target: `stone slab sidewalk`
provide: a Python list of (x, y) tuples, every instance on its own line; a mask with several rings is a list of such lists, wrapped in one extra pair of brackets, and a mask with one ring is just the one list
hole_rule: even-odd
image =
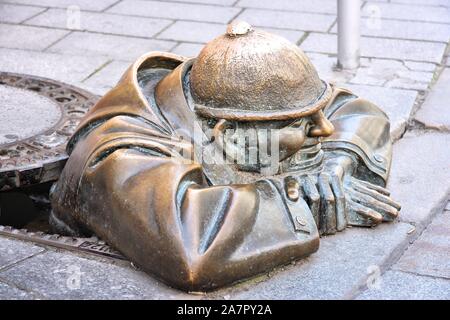
[(128, 262), (95, 257), (0, 237), (0, 299), (234, 299), (450, 299), (450, 207), (448, 203), (450, 191), (450, 61), (448, 57), (450, 30), (450, 0), (392, 0), (362, 1), (361, 52), (361, 67), (352, 71), (336, 70), (336, 0), (301, 1), (279, 0), (175, 0), (161, 1), (139, 0), (0, 0), (0, 71), (23, 73), (51, 78), (81, 87), (100, 95), (112, 88), (135, 58), (148, 51), (161, 50), (194, 57), (207, 41), (224, 32), (227, 24), (234, 19), (246, 20), (254, 26), (280, 35), (295, 43), (307, 53), (323, 79), (348, 88), (379, 105), (391, 118), (391, 137), (395, 140), (393, 164), (389, 184), (393, 197), (403, 205), (399, 221), (372, 229), (351, 228), (340, 234), (323, 238), (318, 252), (309, 258), (237, 285), (207, 294), (187, 294), (170, 288), (136, 269)]
[(391, 269), (380, 277), (378, 285), (358, 295), (357, 299), (450, 299), (450, 211), (446, 210), (442, 213), (438, 214), (434, 220), (426, 229), (422, 234), (404, 253), (397, 263), (393, 265)]

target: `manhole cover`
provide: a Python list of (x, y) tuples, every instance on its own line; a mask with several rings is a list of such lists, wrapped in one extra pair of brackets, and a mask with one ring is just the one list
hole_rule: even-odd
[(0, 191), (32, 185), (57, 179), (67, 158), (65, 151), (66, 144), (82, 118), (93, 104), (97, 101), (98, 97), (83, 90), (52, 80), (32, 76), (0, 72)]
[(26, 139), (43, 133), (52, 128), (58, 123), (61, 118), (62, 113), (58, 105), (51, 100), (37, 93), (23, 89), (2, 85), (0, 85), (0, 100), (1, 104), (0, 121), (1, 125), (0, 130), (0, 145), (4, 145)]

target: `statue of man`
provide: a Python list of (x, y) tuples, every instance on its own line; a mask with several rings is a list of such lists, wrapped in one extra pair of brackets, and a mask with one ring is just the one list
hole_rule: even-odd
[(385, 186), (391, 159), (391, 146), (388, 117), (378, 107), (346, 90), (332, 86), (320, 79), (310, 61), (300, 49), (283, 38), (251, 28), (245, 21), (229, 25), (226, 33), (208, 43), (196, 58), (190, 59), (169, 53), (153, 52), (140, 57), (125, 73), (118, 84), (99, 101), (80, 125), (67, 146), (70, 157), (59, 180), (53, 189), (51, 223), (59, 232), (75, 235), (95, 234), (120, 251), (144, 270), (172, 286), (189, 291), (206, 291), (256, 275), (313, 253), (319, 248), (319, 236), (343, 231), (347, 226), (372, 226), (397, 218), (400, 206), (390, 198)]

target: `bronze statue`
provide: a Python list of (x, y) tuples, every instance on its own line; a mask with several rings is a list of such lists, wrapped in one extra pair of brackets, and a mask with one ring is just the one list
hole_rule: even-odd
[(250, 277), (314, 253), (319, 247), (319, 236), (343, 231), (347, 226), (372, 226), (397, 218), (400, 206), (390, 198), (385, 186), (391, 163), (391, 146), (388, 117), (378, 107), (344, 89), (334, 87), (321, 80), (309, 60), (299, 48), (280, 37), (251, 28), (245, 21), (229, 25), (226, 33), (208, 43), (196, 58), (191, 59), (168, 53), (152, 52), (141, 57), (126, 71), (119, 83), (98, 102), (80, 125), (67, 146), (70, 157), (59, 180), (52, 191), (53, 211), (50, 222), (61, 232), (74, 235), (94, 233), (116, 248), (144, 270), (172, 286), (190, 291), (206, 291)]

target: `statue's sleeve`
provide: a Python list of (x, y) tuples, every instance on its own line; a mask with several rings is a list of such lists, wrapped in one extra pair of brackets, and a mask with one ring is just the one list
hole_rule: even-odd
[(176, 138), (162, 133), (142, 119), (122, 115), (106, 120), (78, 138), (61, 177), (52, 195), (53, 210), (57, 217), (74, 221), (84, 226), (112, 245), (146, 271), (151, 273), (173, 286), (187, 290), (207, 290), (258, 274), (312, 253), (318, 249), (318, 235), (314, 220), (306, 203), (301, 199), (297, 202), (286, 201), (284, 194), (274, 182), (265, 180), (252, 184), (217, 186), (210, 186), (205, 179), (201, 165), (187, 160), (183, 154), (188, 154), (191, 146)]
[(355, 177), (361, 177), (379, 185), (385, 185), (388, 177), (391, 163), (392, 151), (392, 144), (390, 136), (390, 126), (389, 119), (385, 113), (378, 107), (374, 104), (364, 99), (358, 97), (346, 90), (338, 88), (334, 88), (333, 102), (325, 109), (325, 114), (333, 124), (335, 128), (333, 135), (323, 140), (323, 147), (328, 157), (339, 151), (349, 152), (356, 156), (358, 162)]

